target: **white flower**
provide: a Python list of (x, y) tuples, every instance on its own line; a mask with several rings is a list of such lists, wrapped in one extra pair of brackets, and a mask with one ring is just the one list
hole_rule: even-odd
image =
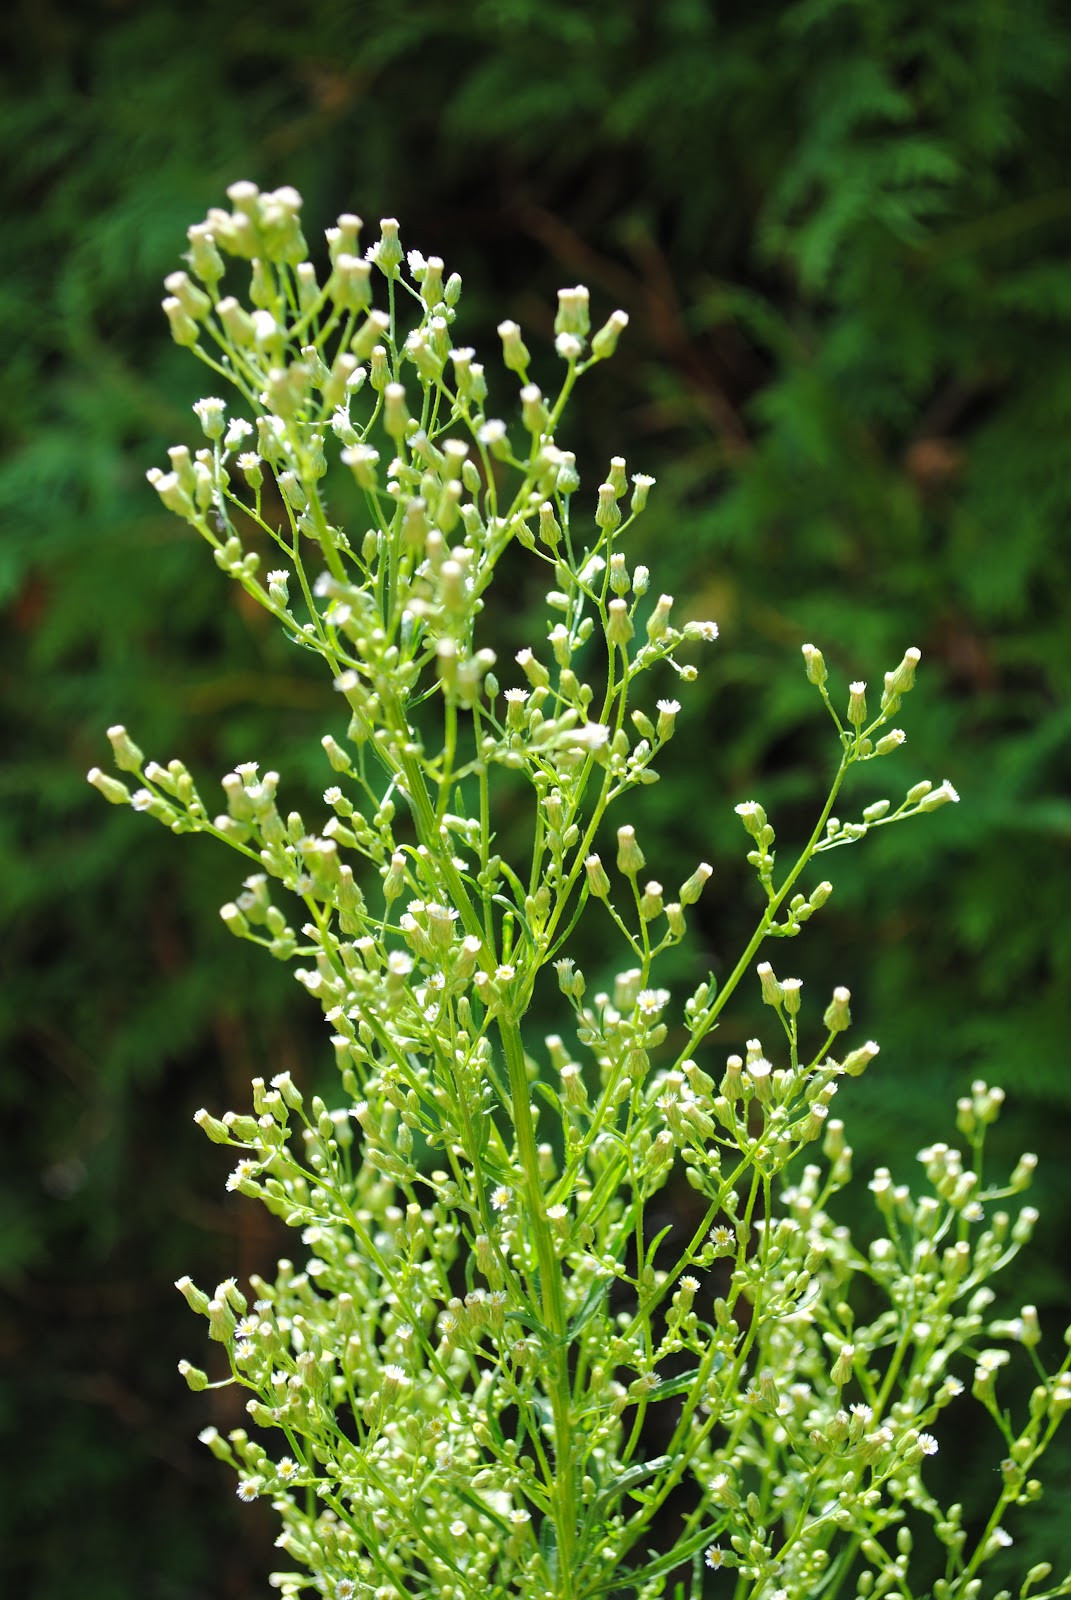
[(466, 1524), (460, 1519), (455, 1519), (449, 1526), (448, 1531), (453, 1538), (458, 1539), (463, 1538), (467, 1531)]
[(636, 1006), (641, 1015), (648, 1018), (657, 1016), (666, 1005), (671, 997), (669, 991), (664, 989), (646, 989), (641, 991), (637, 997)]
[(247, 1478), (241, 1478), (236, 1491), (238, 1497), (244, 1502), (253, 1502), (259, 1495), (259, 1487), (256, 1480)]
[(939, 1449), (937, 1440), (931, 1435), (927, 1433), (920, 1433), (918, 1437), (918, 1446), (924, 1455), (929, 1456), (935, 1455)]
[(507, 1185), (499, 1185), (493, 1191), (491, 1197), (491, 1204), (493, 1209), (500, 1212), (505, 1210), (510, 1204), (512, 1197), (512, 1190)]
[(716, 1545), (712, 1545), (706, 1550), (705, 1557), (705, 1565), (712, 1570), (719, 1570), (724, 1564), (725, 1556), (720, 1546)]

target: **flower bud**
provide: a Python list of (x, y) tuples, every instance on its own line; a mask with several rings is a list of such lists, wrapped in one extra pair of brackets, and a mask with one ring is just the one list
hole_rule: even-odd
[(699, 899), (706, 883), (712, 874), (713, 869), (708, 863), (702, 862), (696, 869), (690, 877), (679, 887), (679, 901), (682, 906), (686, 906), (696, 903)]
[(902, 729), (894, 729), (882, 736), (875, 744), (874, 751), (876, 755), (881, 756), (892, 753), (906, 742), (906, 735)]
[(842, 1032), (850, 1026), (850, 991), (841, 985), (835, 989), (831, 1001), (824, 1014), (823, 1020), (826, 1027), (831, 1033)]
[(210, 1297), (206, 1293), (195, 1286), (187, 1274), (175, 1281), (174, 1287), (183, 1295), (192, 1310), (199, 1315), (207, 1315)]
[(611, 531), (617, 527), (621, 520), (621, 513), (617, 503), (617, 498), (613, 485), (608, 482), (599, 486), (598, 501), (594, 519), (597, 526), (606, 531)]
[(609, 602), (607, 619), (605, 627), (606, 639), (611, 646), (619, 645), (625, 647), (634, 634), (633, 626), (628, 614), (628, 603), (622, 598), (615, 598)]
[(826, 683), (828, 675), (822, 652), (812, 644), (805, 644), (801, 647), (804, 659), (807, 678), (813, 684), (820, 687)]
[(399, 237), (397, 220), (393, 218), (380, 219), (380, 239), (373, 248), (375, 263), (388, 279), (395, 277), (404, 258), (404, 253)]
[(634, 828), (630, 825), (624, 825), (617, 830), (618, 849), (617, 858), (617, 868), (625, 876), (634, 877), (642, 870), (646, 863), (641, 849), (636, 840)]
[(885, 687), (880, 706), (883, 711), (890, 707), (891, 702), (911, 690), (914, 685), (915, 670), (921, 657), (921, 651), (913, 646), (907, 650), (899, 666), (892, 672), (885, 675)]
[(849, 701), (847, 713), (847, 720), (852, 726), (859, 728), (865, 723), (867, 715), (865, 692), (866, 685), (862, 682), (854, 682), (849, 685)]
[(515, 322), (508, 320), (500, 323), (497, 330), (503, 346), (503, 360), (506, 368), (524, 378), (531, 360), (530, 353), (523, 341), (519, 325)]
[(597, 360), (607, 359), (614, 354), (621, 334), (627, 326), (629, 321), (628, 314), (619, 309), (613, 312), (605, 324), (596, 332), (591, 341), (591, 353), (593, 358)]
[(350, 341), (350, 350), (357, 360), (361, 362), (369, 359), (383, 337), (389, 332), (390, 324), (389, 316), (383, 312), (374, 310), (369, 312), (365, 321), (355, 333)]
[(852, 1076), (859, 1076), (880, 1051), (877, 1043), (873, 1041), (869, 1041), (846, 1055), (841, 1064), (843, 1071)]
[(554, 325), (555, 336), (566, 332), (582, 339), (587, 337), (590, 326), (589, 303), (589, 290), (581, 284), (573, 288), (558, 290), (558, 308)]
[[(669, 624), (669, 617), (673, 602), (673, 596), (662, 594), (659, 599), (648, 621), (646, 630), (648, 638), (652, 643), (656, 643), (664, 637), (668, 630)], [(637, 571), (636, 577), (640, 576)]]
[(959, 798), (958, 792), (946, 778), (937, 789), (932, 790), (920, 799), (918, 806), (919, 812), (930, 812), (949, 802), (958, 804)]
[(169, 296), (162, 301), (162, 307), (168, 319), (173, 340), (180, 346), (191, 347), (197, 344), (199, 336), (198, 325), (185, 310), (177, 297)]
[(590, 893), (597, 898), (605, 898), (609, 895), (610, 887), (610, 882), (598, 854), (593, 854), (587, 857), (584, 864)]
[(781, 1010), (784, 998), (784, 994), (781, 985), (778, 981), (769, 962), (762, 962), (755, 968), (760, 981), (761, 996), (763, 1003), (776, 1009)]

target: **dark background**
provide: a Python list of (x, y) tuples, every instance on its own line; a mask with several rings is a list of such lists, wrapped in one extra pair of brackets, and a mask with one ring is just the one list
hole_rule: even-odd
[[(106, 725), (122, 720), (158, 760), (180, 753), (206, 784), (242, 758), (281, 768), (296, 799), (330, 782), (317, 745), (331, 697), (222, 579), (190, 530), (161, 510), (143, 475), (170, 443), (192, 440), (201, 369), (171, 344), (157, 302), (193, 222), (239, 177), (302, 189), (310, 241), (343, 210), (401, 218), (403, 239), (464, 274), (466, 337), (494, 361), (496, 321), (515, 316), (532, 346), (548, 346), (556, 287), (586, 281), (598, 319), (620, 304), (633, 320), (620, 352), (574, 407), (569, 441), (597, 475), (612, 452), (660, 480), (635, 548), (660, 585), (721, 622), (722, 640), (679, 722), (675, 768), (635, 813), (654, 871), (672, 886), (702, 857), (717, 865), (698, 920), (704, 963), (731, 967), (758, 909), (732, 804), (761, 797), (787, 843), (806, 836), (832, 753), (798, 647), (819, 643), (839, 681), (879, 678), (914, 643), (925, 658), (905, 712), (910, 743), (880, 774), (894, 797), (922, 775), (955, 782), (964, 804), (827, 858), (837, 895), (803, 940), (772, 951), (779, 971), (804, 976), (813, 1000), (843, 981), (883, 1055), (847, 1110), (862, 1169), (882, 1161), (910, 1180), (922, 1142), (953, 1137), (953, 1101), (976, 1076), (1005, 1085), (1010, 1106), (994, 1140), (1002, 1163), (1037, 1149), (1043, 1226), (1009, 1304), (1037, 1301), (1057, 1352), (1071, 1301), (1071, 1086), (1066, 1047), (1071, 928), (1067, 909), (1071, 362), (1071, 11), (1059, 0), (880, 0), (658, 0), (407, 0), (242, 6), (15, 1), (2, 28), (0, 276), (0, 718), (0, 1114), (5, 1155), (0, 1174), (0, 1588), (33, 1600), (220, 1600), (263, 1592), (274, 1532), (270, 1510), (238, 1504), (230, 1477), (195, 1441), (200, 1426), (236, 1424), (240, 1401), (186, 1393), (174, 1363), (205, 1357), (202, 1331), (170, 1284), (262, 1269), (287, 1248), (252, 1205), (223, 1193), (228, 1162), (190, 1124), (196, 1106), (245, 1108), (249, 1076), (288, 1068), (305, 1084), (327, 1077), (330, 1056), (315, 1009), (282, 969), (230, 939), (215, 913), (241, 872), (207, 842), (178, 840), (87, 790), (84, 771), (107, 758)], [(1050, 1500), (1016, 1527), (1016, 1566), (1071, 1557), (1060, 1511), (1070, 1460), (1054, 1450)], [(990, 1491), (1000, 1446), (985, 1426), (951, 1469), (956, 1492)], [(763, 1024), (756, 995), (742, 996), (714, 1054)]]

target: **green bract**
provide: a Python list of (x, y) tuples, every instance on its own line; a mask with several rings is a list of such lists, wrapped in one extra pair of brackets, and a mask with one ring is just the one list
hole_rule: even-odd
[[(442, 1600), (729, 1593), (752, 1600), (911, 1594), (914, 1545), (942, 1551), (933, 1600), (981, 1594), (978, 1571), (1010, 1542), (1016, 1508), (1038, 1497), (1034, 1466), (1071, 1401), (1069, 1358), (1049, 1377), (1037, 1359), (1037, 1313), (988, 1323), (989, 1280), (1028, 1239), (1037, 1213), (1000, 1207), (1030, 1181), (1030, 1156), (1003, 1185), (983, 1173), (983, 1140), (1003, 1097), (979, 1082), (958, 1109), (966, 1156), (942, 1143), (925, 1150), (918, 1193), (879, 1170), (870, 1184), (881, 1237), (867, 1247), (835, 1220), (829, 1204), (852, 1175), (844, 1124), (830, 1114), (842, 1080), (865, 1071), (878, 1046), (850, 1041), (850, 994), (841, 987), (808, 1025), (799, 982), (754, 959), (767, 938), (795, 936), (832, 893), (825, 880), (797, 889), (815, 856), (958, 797), (925, 781), (845, 822), (833, 810), (850, 768), (895, 752), (905, 736), (889, 723), (914, 683), (917, 649), (886, 675), (876, 716), (857, 682), (839, 713), (820, 651), (804, 646), (804, 666), (835, 724), (837, 768), (811, 835), (788, 870), (777, 864), (774, 829), (758, 801), (737, 806), (765, 904), (753, 937), (720, 988), (711, 974), (684, 1003), (661, 984), (660, 955), (681, 941), (712, 868), (704, 862), (672, 893), (656, 880), (658, 840), (640, 838), (621, 804), (634, 787), (651, 783), (683, 708), (642, 683), (656, 665), (688, 686), (717, 626), (686, 617), (627, 565), (627, 534), (653, 483), (614, 457), (603, 483), (581, 490), (573, 455), (557, 442), (566, 401), (587, 366), (610, 355), (628, 319), (616, 311), (591, 338), (587, 290), (563, 290), (553, 331), (563, 377), (552, 395), (530, 382), (531, 355), (515, 322), (499, 326), (511, 421), (488, 415), (486, 372), (454, 334), (461, 285), (436, 257), (405, 256), (392, 218), (363, 255), (356, 216), (329, 230), (326, 271), (308, 261), (297, 193), (240, 185), (190, 233), (190, 270), (167, 279), (170, 328), (238, 398), (197, 403), (206, 445), (149, 474), (159, 496), (212, 546), (218, 566), (326, 666), (348, 730), (322, 739), (331, 782), (316, 826), (280, 806), (280, 777), (248, 762), (223, 778), (225, 808), (215, 817), (181, 762), (149, 762), (120, 726), (109, 730), (117, 767), (139, 784), (90, 773), (107, 799), (149, 812), (176, 832), (210, 832), (248, 860), (250, 875), (221, 915), (229, 929), (285, 960), (325, 1011), (340, 1072), (339, 1104), (305, 1098), (288, 1073), (254, 1081), (252, 1113), (197, 1114), (208, 1137), (239, 1152), (227, 1187), (257, 1198), (300, 1234), (302, 1264), (280, 1261), (275, 1282), (179, 1287), (226, 1355), (224, 1378), (181, 1363), (192, 1389), (240, 1384), (258, 1435), (203, 1433), (212, 1451), (238, 1468), (240, 1498), (270, 1497), (283, 1522), (279, 1592)], [(970, 1376), (1005, 1456), (979, 1536), (927, 1490), (925, 1467)], [(546, 577), (546, 633), (498, 662), (479, 629), (501, 558), (512, 544)], [(774, 1037), (716, 1065), (708, 1042), (726, 1002), (753, 973)], [(608, 991), (590, 995), (569, 943), (579, 917), (596, 917), (621, 960)], [(1038, 1367), (1026, 1422), (1012, 1423), (997, 1394), (1009, 1342)], [(530, 855), (509, 860), (496, 849), (500, 805), (529, 795)], [(559, 990), (563, 1032), (537, 1041), (524, 1026), (537, 985)], [(681, 1175), (696, 1197), (688, 1229), (667, 1227), (656, 1196)], [(232, 293), (230, 256), (249, 263), (248, 306)], [(1030, 1576), (1035, 1596), (1071, 1593), (1038, 1567)], [(258, 544), (276, 544), (281, 565), (261, 577)]]

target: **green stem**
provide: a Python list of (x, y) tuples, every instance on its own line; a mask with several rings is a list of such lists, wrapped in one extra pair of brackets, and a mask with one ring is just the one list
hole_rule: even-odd
[(559, 1560), (559, 1591), (562, 1600), (571, 1600), (575, 1593), (577, 1508), (572, 1456), (572, 1402), (566, 1333), (567, 1320), (562, 1269), (555, 1253), (551, 1228), (546, 1215), (537, 1144), (531, 1114), (527, 1073), (519, 1025), (515, 1017), (503, 1013), (496, 1019), (508, 1070), (513, 1118), (523, 1178), (527, 1211), (526, 1228), (535, 1244), (539, 1275), (539, 1288), (544, 1336), (544, 1356), (549, 1373), (554, 1437), (554, 1479), (551, 1485)]

